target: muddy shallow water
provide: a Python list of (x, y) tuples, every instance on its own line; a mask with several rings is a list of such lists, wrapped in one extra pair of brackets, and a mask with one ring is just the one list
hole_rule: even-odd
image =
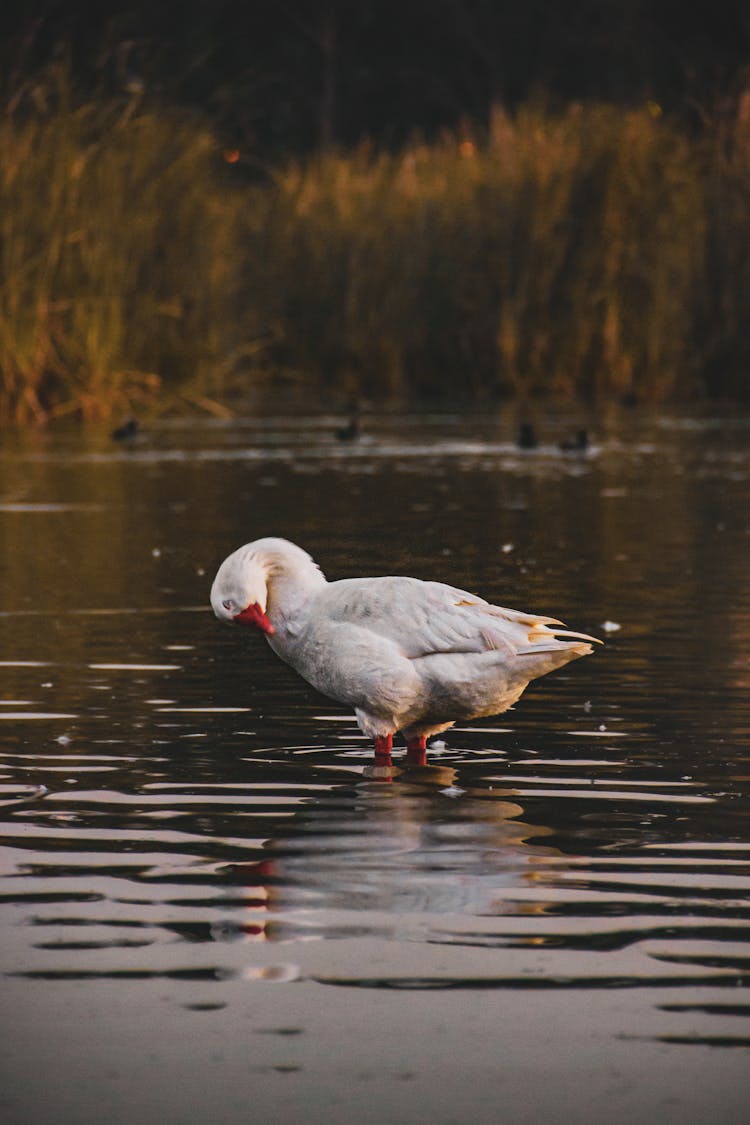
[[(160, 423), (123, 448), (103, 432), (68, 429), (5, 440), (0, 449), (0, 1010), (4, 1033), (0, 1114), (7, 1123), (247, 1121), (432, 1122), (746, 1121), (750, 1095), (750, 749), (750, 423), (745, 419), (599, 419), (586, 454), (562, 453), (558, 446), (581, 422), (540, 420), (541, 446), (523, 453), (514, 446), (515, 422), (501, 415), (368, 417), (359, 441), (339, 443), (332, 416)], [(606, 640), (605, 648), (532, 685), (511, 713), (446, 732), (424, 768), (405, 769), (388, 782), (371, 775), (371, 753), (349, 714), (308, 689), (254, 634), (220, 627), (206, 605), (211, 579), (220, 560), (243, 541), (281, 534), (308, 548), (330, 577), (399, 572), (447, 580), (503, 604), (551, 614)]]

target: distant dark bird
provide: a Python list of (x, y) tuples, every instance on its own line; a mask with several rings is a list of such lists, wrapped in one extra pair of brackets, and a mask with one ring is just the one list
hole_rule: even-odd
[(348, 442), (356, 440), (361, 436), (361, 431), (359, 421), (357, 416), (353, 415), (346, 426), (336, 430), (336, 437), (338, 441), (344, 442)]
[(526, 422), (522, 422), (519, 429), (518, 440), (518, 446), (522, 449), (533, 449), (537, 447), (538, 441), (532, 424)]
[(560, 443), (559, 449), (564, 452), (584, 452), (588, 449), (589, 443), (589, 438), (587, 430), (581, 428), (573, 438), (566, 439)]
[(131, 417), (127, 419), (111, 433), (111, 439), (117, 442), (128, 443), (133, 441), (137, 435), (139, 430), (139, 425), (137, 419)]

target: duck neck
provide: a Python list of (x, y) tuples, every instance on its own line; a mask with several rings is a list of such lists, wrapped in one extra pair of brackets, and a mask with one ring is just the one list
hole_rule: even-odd
[(266, 563), (267, 601), (267, 613), (277, 628), (299, 616), (305, 605), (327, 582), (325, 577), (315, 563), (309, 557), (305, 557), (289, 559), (277, 557)]

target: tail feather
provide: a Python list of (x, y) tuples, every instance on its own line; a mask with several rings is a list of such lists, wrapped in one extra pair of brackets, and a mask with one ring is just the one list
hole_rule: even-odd
[(557, 651), (564, 648), (574, 647), (571, 642), (581, 641), (586, 643), (586, 653), (591, 651), (590, 645), (603, 643), (598, 639), (579, 632), (560, 627), (549, 628), (540, 624), (530, 630), (527, 636), (527, 644), (515, 650), (520, 654), (548, 651)]
[(559, 626), (564, 627), (564, 623), (551, 617), (542, 616), (508, 608), (486, 604), (483, 609), (495, 616), (533, 628), (548, 626)]
[(532, 656), (550, 653), (564, 654), (566, 659), (572, 659), (578, 656), (590, 655), (593, 651), (590, 644), (585, 642), (581, 643), (557, 642), (551, 640), (545, 644), (535, 643), (516, 649), (516, 655), (521, 656), (528, 655)]
[(576, 640), (580, 640), (595, 644), (600, 644), (604, 643), (600, 639), (578, 632), (565, 629), (555, 628), (551, 630), (555, 637), (564, 637)]
[(584, 641), (557, 641), (551, 638), (545, 643), (539, 643), (523, 646), (517, 650), (518, 661), (516, 665), (517, 672), (527, 683), (561, 667), (575, 659), (591, 654), (593, 650), (591, 645)]

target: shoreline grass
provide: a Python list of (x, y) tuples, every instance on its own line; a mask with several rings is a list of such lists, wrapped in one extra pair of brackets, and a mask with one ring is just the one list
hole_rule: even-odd
[(282, 171), (263, 228), (271, 274), (252, 296), (266, 317), (288, 327), (278, 353), (288, 366), (311, 369), (323, 385), (364, 386), (365, 392), (450, 394), (455, 384), (471, 393), (588, 395), (640, 393), (659, 400), (675, 388), (689, 358), (687, 347), (705, 238), (706, 206), (695, 154), (686, 140), (644, 111), (626, 113), (597, 107), (554, 118), (527, 109), (512, 120), (497, 112), (487, 140), (447, 137), (438, 145), (416, 146), (399, 155), (371, 154), (366, 148), (353, 154), (323, 156), (318, 162)]
[(182, 114), (139, 110), (134, 102), (71, 105), (64, 88), (40, 94), (54, 103), (18, 120), (7, 114), (0, 122), (0, 417), (21, 422), (73, 412), (87, 418), (110, 415), (168, 392), (190, 375), (199, 385), (236, 344), (238, 308), (226, 308), (227, 296), (238, 293), (236, 235), (239, 199), (218, 180), (215, 141), (209, 129)]
[(634, 396), (647, 403), (719, 393), (747, 398), (750, 307), (750, 115), (692, 138), (662, 118), (657, 107), (574, 106), (557, 116), (529, 105), (511, 117), (497, 109), (487, 130), (413, 145), (395, 155), (367, 147), (270, 169), (264, 179), (247, 180), (227, 163), (208, 125), (183, 112), (128, 101), (73, 104), (60, 74), (55, 88), (41, 87), (36, 106), (0, 117), (0, 418), (21, 424), (66, 414), (104, 418), (177, 397), (217, 404), (282, 377), (329, 396), (469, 398), (548, 395), (599, 400)]

